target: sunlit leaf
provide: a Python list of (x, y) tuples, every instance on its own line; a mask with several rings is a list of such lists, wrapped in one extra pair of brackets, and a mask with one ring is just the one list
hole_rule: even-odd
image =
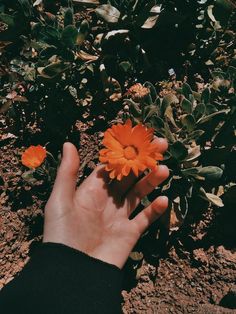
[(72, 0), (74, 4), (78, 4), (90, 6), (96, 6), (100, 4), (100, 1), (98, 0)]
[(161, 113), (162, 117), (164, 115), (167, 108), (169, 106), (173, 104), (175, 104), (179, 102), (178, 98), (173, 94), (169, 94), (165, 96), (162, 101), (161, 106)]
[(76, 54), (77, 58), (80, 59), (84, 61), (94, 61), (98, 60), (99, 56), (92, 55), (82, 50), (79, 50)]
[(36, 0), (33, 4), (33, 6), (37, 6), (41, 4), (43, 1), (44, 0)]
[(96, 14), (101, 18), (105, 20), (106, 22), (111, 23), (117, 23), (120, 17), (120, 11), (113, 6), (112, 6), (109, 4), (104, 4), (95, 9)]
[(80, 25), (80, 29), (79, 27), (76, 43), (77, 45), (81, 45), (84, 41), (87, 35), (88, 35), (89, 29), (89, 24), (87, 20), (86, 19), (82, 21)]
[(156, 16), (151, 16), (147, 18), (147, 19), (141, 27), (145, 29), (150, 29), (154, 27), (158, 19), (159, 15), (154, 15)]
[(205, 196), (206, 194), (206, 199), (210, 201), (210, 202), (218, 207), (223, 207), (224, 205), (224, 204), (221, 198), (214, 194), (210, 193), (206, 193)]

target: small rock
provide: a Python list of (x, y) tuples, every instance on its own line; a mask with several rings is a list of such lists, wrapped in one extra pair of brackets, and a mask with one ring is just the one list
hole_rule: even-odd
[(219, 304), (219, 305), (223, 307), (232, 309), (236, 309), (236, 287), (232, 288), (228, 291), (228, 292), (221, 300)]
[(201, 249), (195, 249), (193, 252), (193, 256), (195, 260), (196, 261), (200, 263), (200, 264), (207, 265), (209, 264), (208, 258), (204, 251)]
[(236, 263), (236, 252), (231, 252), (231, 251), (224, 248), (224, 246), (219, 246), (216, 251), (216, 253), (219, 258), (223, 258), (227, 260), (229, 262)]

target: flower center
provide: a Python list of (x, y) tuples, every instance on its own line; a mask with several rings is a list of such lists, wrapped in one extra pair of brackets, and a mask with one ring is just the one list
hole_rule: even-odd
[(124, 148), (124, 157), (129, 160), (134, 159), (136, 158), (137, 154), (137, 149), (135, 147), (131, 146), (128, 146)]

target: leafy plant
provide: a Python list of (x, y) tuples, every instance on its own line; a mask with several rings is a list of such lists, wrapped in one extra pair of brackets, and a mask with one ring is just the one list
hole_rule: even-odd
[[(149, 89), (149, 94), (144, 97), (138, 102), (133, 100), (132, 97), (124, 100), (126, 115), (132, 118), (135, 124), (141, 122), (153, 127), (157, 136), (166, 137), (169, 142), (169, 149), (164, 162), (170, 167), (172, 174), (168, 182), (162, 187), (162, 191), (168, 195), (173, 203), (173, 209), (179, 217), (183, 220), (188, 212), (189, 204), (201, 197), (216, 206), (222, 207), (223, 203), (220, 197), (217, 193), (219, 187), (231, 182), (232, 176), (229, 177), (228, 173), (231, 157), (235, 142), (236, 100), (234, 92), (235, 88), (235, 72), (230, 66), (226, 72), (222, 72), (220, 77), (214, 72), (211, 83), (200, 92), (194, 92), (190, 86), (186, 83), (175, 82), (175, 88), (168, 90), (168, 94), (163, 97), (159, 97), (154, 86), (149, 82), (144, 83), (144, 87)], [(235, 176), (233, 180), (235, 183)]]

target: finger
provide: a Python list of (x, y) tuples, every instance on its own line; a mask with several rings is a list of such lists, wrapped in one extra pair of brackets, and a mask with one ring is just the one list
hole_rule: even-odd
[(165, 196), (161, 196), (157, 198), (152, 202), (152, 203), (131, 220), (132, 224), (133, 224), (134, 228), (138, 229), (138, 231), (140, 235), (156, 220), (164, 213), (168, 206), (168, 198)]
[(137, 206), (144, 197), (151, 193), (154, 189), (168, 178), (169, 174), (169, 170), (167, 166), (163, 165), (158, 165), (155, 169), (148, 174), (139, 181), (136, 184), (133, 188), (129, 193), (128, 196), (129, 201), (130, 199), (130, 211), (128, 214), (130, 215), (131, 213)]
[(63, 146), (63, 151), (62, 160), (59, 168), (57, 174), (52, 193), (52, 196), (56, 195), (58, 199), (59, 197), (63, 198), (63, 199), (72, 197), (75, 191), (77, 178), (77, 174), (79, 169), (80, 161), (78, 153), (76, 148), (72, 143), (66, 142)]
[(168, 143), (166, 139), (165, 138), (161, 138), (155, 137), (155, 140), (154, 138), (153, 143), (157, 144), (157, 150), (158, 152), (163, 154), (168, 148)]

